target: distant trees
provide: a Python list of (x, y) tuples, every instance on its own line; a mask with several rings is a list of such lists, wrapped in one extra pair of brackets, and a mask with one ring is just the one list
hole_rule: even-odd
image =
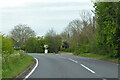
[(37, 39), (33, 37), (31, 37), (26, 41), (25, 46), (25, 50), (28, 52), (36, 52), (36, 49)]
[(52, 29), (50, 30), (46, 33), (45, 38), (46, 43), (48, 46), (48, 51), (51, 53), (56, 53), (60, 50), (61, 44), (61, 38), (58, 34), (57, 36), (56, 32)]
[(61, 39), (60, 35), (57, 35), (55, 31), (52, 29), (50, 29), (46, 34), (44, 37), (30, 37), (30, 38), (26, 40), (25, 46), (25, 50), (28, 52), (35, 53), (44, 53), (45, 47), (44, 49), (44, 45), (48, 45), (48, 52), (51, 53), (57, 53), (60, 49), (62, 40)]
[[(120, 19), (120, 2), (96, 2), (98, 3), (94, 3), (95, 12), (95, 18), (93, 19), (96, 19), (96, 26), (97, 27), (93, 26), (93, 20), (90, 13), (88, 11), (84, 11), (80, 13), (80, 19), (75, 20), (71, 21), (64, 31), (61, 34), (61, 36), (62, 40), (67, 41), (67, 42), (69, 45), (69, 50), (67, 51), (71, 51), (75, 53), (76, 54), (85, 53), (89, 53), (89, 52), (103, 55), (107, 55), (114, 58), (119, 57), (120, 57), (120, 21), (119, 23)], [(94, 22), (95, 24), (95, 21)]]
[[(108, 55), (115, 58), (118, 57), (120, 57), (120, 22), (120, 2), (96, 2), (98, 3), (94, 3), (95, 13), (96, 25), (98, 27), (93, 26), (93, 23), (95, 23), (93, 20), (91, 13), (87, 11), (81, 11), (80, 14), (80, 19), (76, 19), (70, 22), (63, 32), (62, 33), (58, 35), (53, 29), (49, 30), (44, 37), (34, 37), (35, 35), (34, 31), (31, 29), (26, 25), (22, 25), (22, 24), (15, 26), (15, 27), (11, 32), (11, 36), (14, 42), (15, 42), (21, 46), (24, 44), (25, 50), (29, 52), (44, 52), (44, 44), (48, 45), (48, 49), (50, 53), (54, 52), (57, 53), (60, 49), (60, 47), (62, 51), (67, 51), (72, 52), (75, 54), (86, 53), (90, 53), (88, 52), (99, 54)], [(5, 40), (7, 40), (6, 38)]]
[(67, 51), (74, 52), (76, 54), (78, 54), (82, 52), (89, 52), (89, 49), (88, 44), (94, 39), (93, 28), (91, 13), (87, 11), (82, 11), (80, 14), (80, 19), (74, 20), (70, 22), (66, 28), (61, 34), (62, 40), (66, 41), (69, 45), (69, 50)]
[(18, 26), (17, 24), (11, 32), (11, 37), (14, 43), (22, 47), (22, 46), (29, 37), (35, 37), (35, 33), (31, 28), (24, 24), (19, 24)]
[(44, 48), (45, 40), (44, 41), (43, 37), (36, 37), (38, 38), (34, 37), (30, 37), (29, 40), (28, 38), (25, 44), (25, 49), (27, 52), (34, 53), (43, 53), (44, 52)]

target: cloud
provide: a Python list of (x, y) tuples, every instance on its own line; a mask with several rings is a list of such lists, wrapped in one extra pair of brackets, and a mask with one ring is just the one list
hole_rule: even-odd
[(17, 7), (22, 6), (26, 6), (27, 4), (39, 2), (42, 3), (58, 3), (71, 2), (92, 2), (89, 0), (1, 0), (0, 3), (0, 7), (15, 7), (19, 6)]
[(84, 9), (89, 10), (93, 9), (92, 5), (90, 0), (1, 0), (0, 5), (0, 20), (2, 21), (0, 25), (0, 31), (1, 31), (8, 34), (11, 29), (13, 29), (14, 25), (16, 25), (20, 23), (25, 24), (26, 24), (30, 25), (32, 29), (34, 29), (37, 34), (42, 35), (46, 32), (49, 28), (54, 27), (57, 32), (61, 32), (63, 28), (67, 26), (70, 21), (75, 19), (78, 18), (79, 18), (79, 11)]
[(54, 11), (67, 10), (75, 10), (88, 9), (92, 9), (92, 6), (89, 6), (91, 7), (84, 5), (86, 6), (64, 6), (58, 7), (60, 6), (52, 7), (46, 7), (48, 6), (41, 8), (38, 9), (42, 10), (47, 10)]

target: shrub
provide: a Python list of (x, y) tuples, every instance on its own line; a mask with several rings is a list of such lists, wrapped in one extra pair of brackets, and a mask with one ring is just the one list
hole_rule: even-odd
[(12, 40), (7, 37), (6, 38), (3, 34), (2, 37), (2, 52), (5, 54), (12, 54), (14, 50)]

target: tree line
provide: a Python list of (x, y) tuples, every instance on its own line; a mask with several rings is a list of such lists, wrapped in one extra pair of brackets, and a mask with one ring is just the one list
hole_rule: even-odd
[(45, 36), (37, 36), (37, 38), (35, 33), (28, 25), (24, 24), (19, 24), (15, 26), (14, 25), (14, 29), (12, 29), (10, 33), (12, 33), (8, 36), (5, 36), (5, 34), (0, 35), (2, 36), (2, 53), (8, 55), (12, 54), (14, 51), (15, 50), (23, 50), (30, 53), (44, 53), (45, 48), (44, 47), (45, 44), (49, 46), (48, 47), (49, 53), (57, 53), (60, 49), (61, 43), (61, 39), (60, 35), (56, 34), (56, 32), (52, 29), (51, 29), (47, 32)]
[[(9, 44), (12, 45), (10, 46), (17, 45), (21, 47), (19, 48), (14, 48), (17, 49), (21, 49), (27, 51), (25, 52), (29, 52), (34, 53), (34, 52), (39, 53), (44, 53), (44, 46), (45, 44), (48, 45), (48, 49), (50, 53), (57, 53), (60, 51), (72, 52), (76, 55), (86, 53), (91, 53), (103, 55), (108, 55), (115, 58), (118, 57), (120, 57), (120, 21), (120, 2), (95, 2), (94, 5), (95, 11), (91, 11), (96, 15), (93, 17), (91, 12), (85, 10), (80, 12), (80, 19), (76, 19), (70, 22), (66, 28), (64, 29), (62, 33), (58, 34), (53, 30), (55, 29), (50, 29), (46, 34), (45, 36), (40, 36), (36, 37), (35, 33), (29, 26), (22, 24), (16, 25), (14, 29), (11, 31), (11, 35), (8, 37), (12, 40), (8, 40), (13, 42)], [(4, 47), (3, 48), (3, 52), (5, 50)], [(3, 40), (3, 45), (5, 44)], [(6, 38), (2, 38), (4, 39), (8, 39)], [(11, 51), (13, 50), (12, 48)], [(7, 51), (7, 48), (6, 49)]]
[(64, 41), (68, 44), (69, 48), (63, 49), (63, 51), (67, 51), (72, 52), (77, 55), (77, 54), (86, 53), (91, 53), (103, 55), (108, 55), (109, 57), (116, 58), (120, 57), (120, 21), (120, 2), (95, 2), (94, 5), (95, 11), (91, 11), (95, 14), (95, 17), (92, 18), (90, 14), (91, 13), (85, 12), (83, 11), (80, 15), (81, 20), (74, 20), (69, 23), (68, 27), (66, 27), (65, 31), (61, 34)]

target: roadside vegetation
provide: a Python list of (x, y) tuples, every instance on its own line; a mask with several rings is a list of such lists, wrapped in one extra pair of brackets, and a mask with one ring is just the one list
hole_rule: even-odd
[[(68, 26), (64, 29), (62, 33), (58, 34), (57, 33), (54, 29), (50, 29), (44, 36), (41, 36), (35, 37), (35, 33), (31, 29), (25, 28), (23, 28), (27, 26), (25, 25), (17, 25), (13, 31), (11, 35), (13, 36), (12, 41), (16, 44), (14, 45), (18, 45), (22, 48), (19, 48), (27, 52), (34, 53), (44, 53), (44, 46), (45, 44), (48, 45), (48, 52), (51, 53), (57, 53), (60, 51), (67, 52), (71, 52), (75, 55), (83, 55), (83, 54), (87, 56), (88, 54), (95, 57), (94, 55), (101, 56), (107, 56), (107, 58), (105, 59), (111, 58), (111, 59), (116, 61), (117, 60), (120, 58), (120, 21), (119, 23), (120, 17), (119, 18), (120, 14), (120, 2), (95, 2), (94, 5), (95, 11), (88, 11), (84, 10), (79, 13), (80, 17), (77, 19), (75, 19), (68, 23)], [(24, 38), (23, 34), (20, 34), (20, 33), (24, 32), (23, 29), (29, 29), (24, 33), (27, 37), (28, 38)], [(27, 32), (31, 32), (32, 32), (30, 36), (27, 36)], [(20, 35), (22, 36), (20, 38), (19, 34)], [(93, 15), (92, 13), (94, 13), (94, 17)], [(15, 30), (16, 30), (16, 34), (15, 31)], [(18, 31), (19, 30), (19, 32), (17, 32)], [(15, 36), (17, 37), (14, 37)]]
[(82, 53), (77, 56), (79, 56), (88, 57), (101, 60), (109, 61), (118, 63), (119, 58), (118, 60), (118, 58), (114, 58), (110, 57), (107, 55), (96, 54), (90, 53)]
[[(59, 52), (60, 51), (67, 52), (71, 52), (75, 55), (90, 57), (98, 59), (105, 59), (117, 62), (120, 61), (120, 21), (120, 2), (95, 2), (94, 5), (95, 11), (86, 11), (84, 10), (79, 13), (80, 17), (77, 19), (75, 19), (68, 23), (68, 26), (64, 29), (62, 33), (58, 34), (57, 33), (54, 29), (50, 29), (44, 36), (36, 36), (35, 32), (27, 25), (23, 24), (16, 25), (11, 31), (9, 35), (0, 35), (1, 38), (2, 36), (2, 51), (0, 46), (0, 55), (2, 55), (2, 77), (5, 78), (10, 78), (15, 77), (22, 72), (29, 66), (33, 63), (34, 59), (30, 56), (29, 56), (24, 52), (31, 53), (44, 53), (45, 47), (44, 49), (44, 45), (48, 45), (48, 52), (52, 54), (55, 54)], [(91, 14), (94, 13), (94, 16)]]
[(71, 21), (67, 27), (66, 27), (65, 31), (61, 34), (63, 42), (63, 49), (62, 47), (61, 51), (71, 52), (75, 54), (73, 55), (78, 55), (82, 56), (98, 58), (105, 59), (107, 59), (118, 62), (118, 61), (120, 58), (120, 21), (119, 23), (120, 17), (120, 2), (96, 2), (98, 3), (94, 3), (94, 5), (95, 11), (91, 11), (96, 15), (93, 17), (91, 17), (91, 12), (85, 11), (81, 12), (80, 15), (80, 21), (79, 19)]
[(5, 60), (4, 56), (2, 59), (2, 78), (14, 78), (19, 75), (19, 74), (23, 72), (30, 66), (31, 66), (32, 62), (33, 64), (34, 59), (30, 56), (29, 56), (22, 51), (16, 51), (8, 57), (6, 58), (9, 60)]
[(20, 50), (14, 50), (14, 46), (13, 48), (14, 44), (13, 45), (12, 41), (10, 38), (3, 36), (5, 35), (0, 35), (2, 38), (2, 52), (0, 53), (2, 56), (2, 78), (14, 78), (19, 75), (19, 74), (23, 72), (33, 63), (34, 59), (30, 56), (26, 54), (25, 53), (24, 51)]

